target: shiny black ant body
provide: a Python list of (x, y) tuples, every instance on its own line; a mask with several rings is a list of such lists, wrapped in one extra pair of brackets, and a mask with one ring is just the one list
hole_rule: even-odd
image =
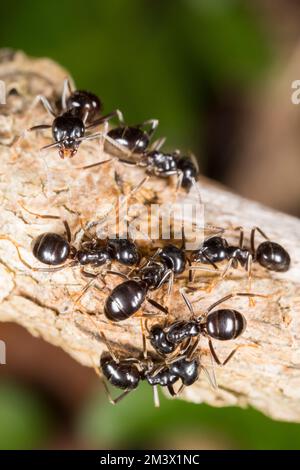
[[(270, 271), (281, 272), (285, 272), (289, 269), (291, 260), (287, 251), (280, 245), (270, 240), (259, 227), (255, 227), (251, 230), (250, 243), (250, 249), (244, 247), (244, 232), (240, 228), (240, 238), (238, 246), (230, 245), (225, 238), (218, 236), (211, 237), (205, 240), (201, 248), (193, 252), (191, 258), (191, 262), (209, 263), (213, 265), (215, 269), (219, 269), (216, 264), (221, 262), (227, 260), (228, 264), (222, 276), (224, 278), (230, 268), (238, 268), (239, 265), (246, 269), (250, 279), (252, 263), (256, 262)], [(255, 246), (255, 232), (258, 231), (266, 241), (259, 244), (257, 248)]]
[[(198, 167), (194, 159), (189, 156), (182, 156), (178, 150), (169, 154), (160, 150), (166, 139), (159, 139), (149, 147), (152, 136), (158, 125), (158, 120), (149, 120), (135, 126), (125, 126), (124, 119), (122, 114), (119, 110), (117, 113), (121, 126), (110, 130), (105, 134), (104, 150), (113, 156), (116, 156), (120, 161), (129, 165), (138, 166), (144, 168), (149, 175), (167, 178), (174, 175), (178, 177), (178, 186), (188, 190), (196, 183), (198, 175)], [(83, 168), (90, 168), (103, 164), (99, 162)], [(148, 131), (144, 128), (149, 125), (151, 127)]]
[[(103, 245), (96, 239), (89, 241), (83, 243), (80, 249), (76, 249), (71, 243), (71, 233), (68, 224), (64, 222), (67, 234), (67, 238), (59, 234), (47, 232), (36, 238), (33, 243), (33, 255), (42, 263), (51, 266), (60, 266), (55, 268), (33, 268), (37, 270), (47, 271), (60, 270), (67, 266), (76, 266), (74, 265), (98, 267), (116, 261), (126, 266), (133, 266), (139, 263), (140, 259), (140, 255), (137, 246), (133, 241), (126, 239), (107, 239)], [(70, 264), (64, 264), (68, 259), (71, 260)]]
[[(102, 105), (98, 97), (90, 92), (79, 90), (72, 91), (68, 79), (65, 79), (61, 102), (61, 110), (57, 112), (45, 97), (41, 95), (37, 96), (37, 101), (41, 101), (47, 111), (54, 119), (51, 125), (42, 124), (31, 127), (28, 131), (44, 130), (51, 129), (54, 142), (43, 147), (41, 150), (58, 147), (60, 157), (63, 158), (67, 157), (71, 158), (75, 155), (81, 142), (85, 140), (89, 140), (98, 137), (103, 134), (97, 133), (86, 135), (86, 131), (91, 129), (106, 122), (117, 114), (117, 110), (93, 121), (92, 119), (101, 111)], [(69, 96), (66, 95), (69, 91)]]
[[(148, 149), (152, 137), (159, 123), (158, 119), (153, 119), (145, 121), (142, 123), (137, 125), (131, 126), (126, 125), (124, 119), (122, 112), (118, 110), (117, 114), (120, 125), (121, 126), (110, 129), (106, 134), (106, 138), (104, 142), (104, 151), (121, 159), (125, 151), (131, 154), (143, 154)], [(163, 143), (165, 140), (160, 140), (153, 144), (155, 148)]]
[(264, 297), (263, 295), (247, 293), (232, 293), (222, 298), (210, 306), (205, 313), (196, 318), (193, 308), (187, 296), (181, 290), (181, 294), (192, 316), (191, 320), (178, 320), (165, 327), (158, 325), (154, 325), (149, 331), (149, 340), (156, 352), (163, 356), (173, 353), (179, 345), (194, 338), (199, 339), (201, 335), (207, 337), (210, 350), (215, 362), (219, 365), (225, 365), (233, 356), (239, 348), (239, 346), (230, 353), (223, 362), (218, 357), (213, 346), (212, 340), (226, 341), (235, 339), (243, 334), (246, 328), (247, 324), (246, 320), (243, 314), (236, 310), (232, 309), (223, 309), (213, 310), (220, 304), (236, 296), (244, 296), (253, 297), (257, 296)]
[(189, 191), (196, 183), (198, 175), (198, 170), (197, 165), (192, 157), (188, 156), (183, 156), (177, 151), (170, 153), (163, 152), (158, 149), (143, 152), (138, 160), (135, 161), (119, 157), (119, 160), (127, 164), (145, 168), (147, 174), (164, 178), (175, 176), (178, 178), (177, 187), (181, 187)]
[(145, 300), (146, 300), (164, 313), (168, 312), (165, 308), (147, 296), (150, 291), (157, 290), (169, 279), (169, 287), (168, 292), (170, 292), (174, 276), (178, 275), (184, 272), (187, 261), (184, 248), (179, 248), (173, 245), (168, 245), (163, 248), (158, 249), (154, 256), (143, 266), (139, 268), (137, 278), (128, 279), (114, 288), (106, 300), (104, 308), (105, 315), (110, 321), (117, 322), (127, 319), (137, 312), (141, 307)]

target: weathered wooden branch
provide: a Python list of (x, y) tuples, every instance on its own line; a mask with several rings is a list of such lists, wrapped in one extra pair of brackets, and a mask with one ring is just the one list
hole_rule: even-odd
[[(51, 98), (59, 96), (66, 72), (49, 60), (30, 59), (22, 54), (3, 51), (0, 55), (0, 80), (4, 80), (7, 88), (7, 104), (1, 107), (0, 122), (0, 185), (1, 189), (0, 242), (0, 321), (17, 321), (34, 335), (62, 348), (84, 365), (91, 366), (98, 361), (104, 347), (98, 332), (102, 329), (113, 346), (122, 351), (139, 352), (142, 347), (140, 323), (137, 317), (116, 325), (109, 324), (102, 313), (103, 302), (112, 284), (119, 281), (109, 276), (106, 287), (99, 283), (97, 289), (91, 288), (86, 294), (79, 309), (74, 312), (74, 300), (86, 282), (77, 268), (63, 270), (53, 274), (32, 271), (21, 263), (14, 245), (6, 237), (16, 242), (24, 259), (32, 266), (39, 266), (31, 253), (31, 240), (44, 231), (63, 231), (61, 220), (41, 218), (33, 214), (57, 215), (68, 220), (73, 233), (80, 229), (80, 218), (86, 221), (101, 217), (104, 202), (114, 202), (119, 192), (114, 177), (115, 165), (126, 181), (138, 182), (143, 176), (143, 170), (117, 164), (106, 164), (90, 171), (81, 171), (76, 168), (102, 159), (100, 141), (90, 141), (82, 144), (76, 157), (71, 160), (60, 160), (56, 151), (40, 152), (39, 148), (50, 141), (50, 136), (45, 133), (25, 135), (24, 139), (14, 145), (14, 137), (32, 125), (50, 121), (41, 106), (30, 109), (34, 97), (41, 92)], [(203, 375), (195, 385), (186, 389), (182, 398), (196, 402), (206, 402), (215, 406), (237, 405), (242, 407), (250, 405), (276, 419), (300, 422), (300, 301), (299, 286), (300, 264), (300, 221), (239, 197), (202, 178), (200, 184), (202, 197), (205, 204), (205, 223), (217, 226), (243, 226), (248, 232), (253, 225), (259, 225), (274, 240), (286, 247), (292, 258), (291, 270), (282, 274), (271, 274), (260, 268), (254, 267), (252, 291), (271, 295), (267, 298), (257, 299), (254, 307), (250, 307), (247, 298), (234, 298), (226, 304), (241, 310), (247, 318), (248, 328), (243, 336), (230, 344), (215, 343), (218, 353), (222, 357), (238, 343), (250, 346), (241, 349), (226, 367), (215, 367), (219, 390), (213, 390)], [(191, 296), (195, 310), (199, 312), (226, 294), (245, 290), (247, 285), (245, 271), (237, 270), (209, 294), (204, 291), (210, 278), (198, 275), (198, 289)], [(167, 182), (152, 178), (140, 194), (141, 201), (148, 194), (157, 195), (162, 202), (169, 202), (174, 191)], [(185, 317), (187, 313), (177, 289), (187, 281), (182, 279), (175, 283), (172, 310), (174, 318)], [(202, 360), (207, 367), (211, 366), (206, 339), (201, 340)], [(162, 290), (156, 298), (162, 299)], [(147, 311), (154, 313), (148, 305)]]

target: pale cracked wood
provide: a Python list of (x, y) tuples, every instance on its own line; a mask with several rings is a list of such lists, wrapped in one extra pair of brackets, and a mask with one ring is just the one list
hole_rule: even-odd
[[(90, 171), (79, 171), (76, 167), (106, 158), (98, 141), (84, 142), (74, 160), (60, 160), (56, 151), (40, 152), (38, 148), (52, 141), (49, 134), (29, 134), (17, 146), (12, 146), (14, 137), (30, 126), (51, 121), (40, 105), (30, 111), (30, 106), (36, 94), (43, 93), (51, 98), (59, 96), (66, 72), (48, 59), (31, 59), (22, 54), (3, 51), (0, 55), (0, 80), (5, 80), (8, 94), (7, 106), (1, 106), (0, 123), (0, 170), (1, 202), (0, 231), (2, 237), (9, 237), (18, 243), (23, 257), (33, 266), (39, 266), (31, 253), (31, 240), (44, 231), (63, 231), (61, 220), (39, 218), (27, 212), (25, 208), (35, 213), (58, 215), (69, 222), (73, 233), (80, 229), (79, 215), (85, 221), (102, 217), (104, 202), (114, 202), (119, 193), (114, 178), (115, 167), (133, 185), (143, 177), (143, 171), (117, 164), (106, 164)], [(246, 344), (225, 368), (215, 367), (219, 388), (214, 392), (203, 375), (195, 385), (186, 389), (183, 398), (199, 403), (205, 402), (215, 406), (237, 405), (244, 407), (250, 405), (276, 419), (300, 422), (300, 301), (299, 284), (300, 262), (300, 222), (296, 219), (241, 198), (202, 178), (199, 183), (205, 207), (205, 223), (226, 227), (243, 225), (248, 233), (253, 225), (258, 225), (274, 240), (286, 247), (292, 258), (292, 268), (285, 274), (271, 274), (255, 266), (252, 289), (256, 293), (272, 294), (268, 299), (257, 299), (254, 307), (250, 307), (246, 298), (235, 298), (224, 304), (241, 310), (247, 318), (248, 328), (243, 336), (230, 344), (214, 343), (221, 358), (237, 344)], [(84, 365), (91, 366), (98, 361), (104, 347), (98, 332), (102, 329), (113, 346), (125, 353), (138, 354), (142, 347), (139, 318), (134, 318), (117, 325), (108, 324), (102, 312), (103, 301), (116, 279), (111, 276), (107, 278), (107, 288), (98, 284), (98, 289), (90, 289), (82, 300), (81, 311), (74, 312), (74, 299), (86, 282), (81, 276), (78, 268), (64, 270), (53, 274), (31, 271), (20, 262), (13, 243), (0, 239), (0, 321), (13, 321), (22, 325), (34, 335), (62, 348)], [(216, 300), (233, 291), (243, 291), (247, 288), (245, 271), (238, 270), (207, 295), (204, 289), (210, 279), (203, 276), (191, 298), (196, 312), (200, 312)], [(151, 195), (158, 195), (161, 201), (170, 202), (174, 188), (164, 181), (153, 178), (137, 196), (140, 202)], [(186, 317), (187, 313), (178, 293), (178, 287), (187, 281), (183, 279), (176, 282), (171, 308), (173, 318)], [(206, 339), (201, 339), (202, 362), (211, 367)], [(234, 241), (237, 236), (232, 231), (227, 234)], [(146, 311), (154, 313), (153, 309), (147, 305)], [(163, 300), (162, 290), (156, 298)]]

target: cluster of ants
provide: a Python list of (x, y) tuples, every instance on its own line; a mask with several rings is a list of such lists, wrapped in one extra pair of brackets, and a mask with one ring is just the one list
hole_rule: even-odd
[[(221, 277), (225, 277), (230, 268), (244, 267), (250, 277), (252, 264), (257, 263), (267, 270), (281, 272), (288, 271), (290, 264), (290, 256), (282, 246), (270, 240), (260, 228), (254, 227), (251, 232), (249, 249), (244, 244), (244, 234), (241, 228), (239, 244), (229, 244), (223, 233), (206, 238), (198, 249), (188, 253), (184, 241), (181, 247), (168, 243), (146, 259), (134, 240), (118, 238), (109, 238), (105, 241), (95, 238), (82, 242), (79, 248), (74, 248), (69, 226), (65, 221), (66, 235), (48, 232), (40, 235), (33, 243), (33, 254), (37, 260), (48, 267), (32, 268), (43, 271), (55, 271), (71, 266), (110, 267), (113, 262), (131, 268), (129, 275), (111, 270), (105, 272), (120, 276), (122, 280), (107, 296), (104, 307), (104, 315), (111, 323), (118, 323), (132, 317), (148, 302), (167, 320), (149, 327), (147, 319), (142, 329), (144, 349), (141, 357), (118, 357), (102, 332), (102, 337), (109, 350), (101, 355), (100, 364), (101, 375), (112, 385), (122, 390), (121, 395), (112, 400), (106, 382), (103, 382), (111, 402), (116, 403), (137, 387), (140, 381), (145, 381), (153, 387), (155, 400), (157, 404), (157, 385), (167, 388), (172, 397), (197, 381), (202, 369), (214, 387), (215, 383), (199, 359), (199, 341), (202, 336), (207, 338), (212, 359), (219, 365), (225, 365), (237, 351), (238, 346), (221, 362), (213, 346), (213, 340), (225, 341), (233, 340), (242, 334), (246, 327), (246, 320), (243, 314), (234, 309), (218, 308), (222, 303), (236, 296), (254, 297), (259, 294), (248, 292), (232, 293), (220, 299), (199, 315), (195, 313), (185, 288), (180, 289), (180, 294), (190, 315), (189, 319), (170, 321), (168, 308), (151, 298), (151, 293), (167, 285), (169, 294), (174, 279), (188, 270), (190, 281), (194, 270), (208, 264), (214, 270), (219, 270), (219, 264), (227, 262)], [(159, 177), (178, 176), (177, 187), (188, 191), (197, 184), (198, 169), (192, 157), (181, 155), (179, 151), (168, 153), (161, 151), (165, 139), (159, 139), (151, 145), (152, 136), (158, 125), (158, 120), (149, 120), (134, 126), (126, 126), (121, 112), (117, 110), (101, 117), (102, 105), (97, 96), (87, 91), (72, 90), (67, 79), (64, 84), (60, 106), (54, 108), (44, 96), (39, 98), (53, 119), (52, 126), (43, 124), (32, 127), (29, 131), (51, 129), (54, 142), (43, 148), (58, 148), (60, 157), (74, 157), (81, 142), (104, 136), (104, 151), (118, 161), (143, 167), (148, 175)], [(108, 129), (108, 122), (116, 116), (120, 126)], [(256, 231), (265, 239), (256, 248), (255, 243)], [(105, 125), (105, 131), (89, 134), (88, 130)], [(148, 354), (146, 344), (147, 338), (156, 354)], [(104, 162), (98, 162), (83, 168), (96, 167)], [(180, 385), (176, 393), (174, 385)], [(98, 273), (88, 275), (96, 278)]]

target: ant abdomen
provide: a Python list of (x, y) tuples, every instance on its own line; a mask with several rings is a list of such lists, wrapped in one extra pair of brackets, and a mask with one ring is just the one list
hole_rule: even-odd
[(235, 310), (231, 309), (220, 309), (214, 311), (207, 316), (206, 323), (206, 329), (209, 336), (210, 337), (218, 340), (225, 341), (237, 338), (239, 336), (243, 333), (246, 328), (247, 323), (245, 317), (239, 312)]
[(128, 362), (122, 361), (119, 362), (115, 361), (109, 353), (105, 353), (101, 356), (100, 363), (101, 369), (103, 374), (110, 383), (118, 388), (126, 390), (133, 390), (138, 387), (141, 377), (140, 371), (136, 365)]
[(189, 190), (193, 184), (193, 183), (197, 178), (198, 174), (198, 170), (194, 163), (193, 162), (190, 157), (184, 156), (183, 156), (178, 159), (177, 165), (178, 169), (182, 172), (182, 179), (181, 186), (186, 189)]
[(107, 248), (112, 255), (113, 259), (119, 262), (124, 265), (133, 266), (137, 264), (140, 260), (140, 254), (136, 245), (133, 241), (126, 239), (117, 238), (115, 239), (109, 239), (107, 243)]
[(286, 250), (282, 246), (277, 243), (269, 241), (265, 241), (260, 244), (257, 249), (255, 256), (258, 263), (262, 266), (269, 270), (279, 272), (285, 272), (289, 269), (291, 261), (290, 256)]
[(85, 117), (85, 114), (88, 114), (88, 121), (92, 120), (97, 114), (99, 114), (102, 109), (102, 104), (99, 98), (94, 94), (90, 92), (81, 90), (76, 90), (69, 95), (66, 101), (66, 105), (69, 112), (70, 111), (75, 115), (82, 119)]
[[(107, 133), (107, 136), (114, 140), (117, 144), (121, 146), (130, 152), (140, 154), (144, 153), (148, 146), (150, 140), (148, 134), (144, 131), (138, 127), (129, 127), (120, 127), (112, 129)], [(105, 152), (109, 153), (116, 156), (124, 156), (124, 152), (115, 145), (113, 145), (109, 140), (105, 140), (104, 147)]]
[(171, 269), (175, 275), (181, 274), (184, 272), (186, 264), (186, 258), (184, 250), (183, 250), (179, 248), (174, 245), (168, 245), (163, 248), (159, 254), (159, 256), (165, 263), (168, 269)]
[(53, 266), (62, 264), (69, 258), (71, 250), (70, 244), (68, 242), (64, 237), (58, 234), (49, 232), (43, 234), (36, 238), (34, 242), (32, 251), (34, 256), (41, 262), (48, 265), (53, 265)]
[(104, 310), (105, 315), (110, 321), (117, 322), (125, 320), (129, 318), (140, 309), (146, 297), (148, 290), (148, 286), (142, 281), (128, 280), (115, 287), (107, 298), (105, 303)]

